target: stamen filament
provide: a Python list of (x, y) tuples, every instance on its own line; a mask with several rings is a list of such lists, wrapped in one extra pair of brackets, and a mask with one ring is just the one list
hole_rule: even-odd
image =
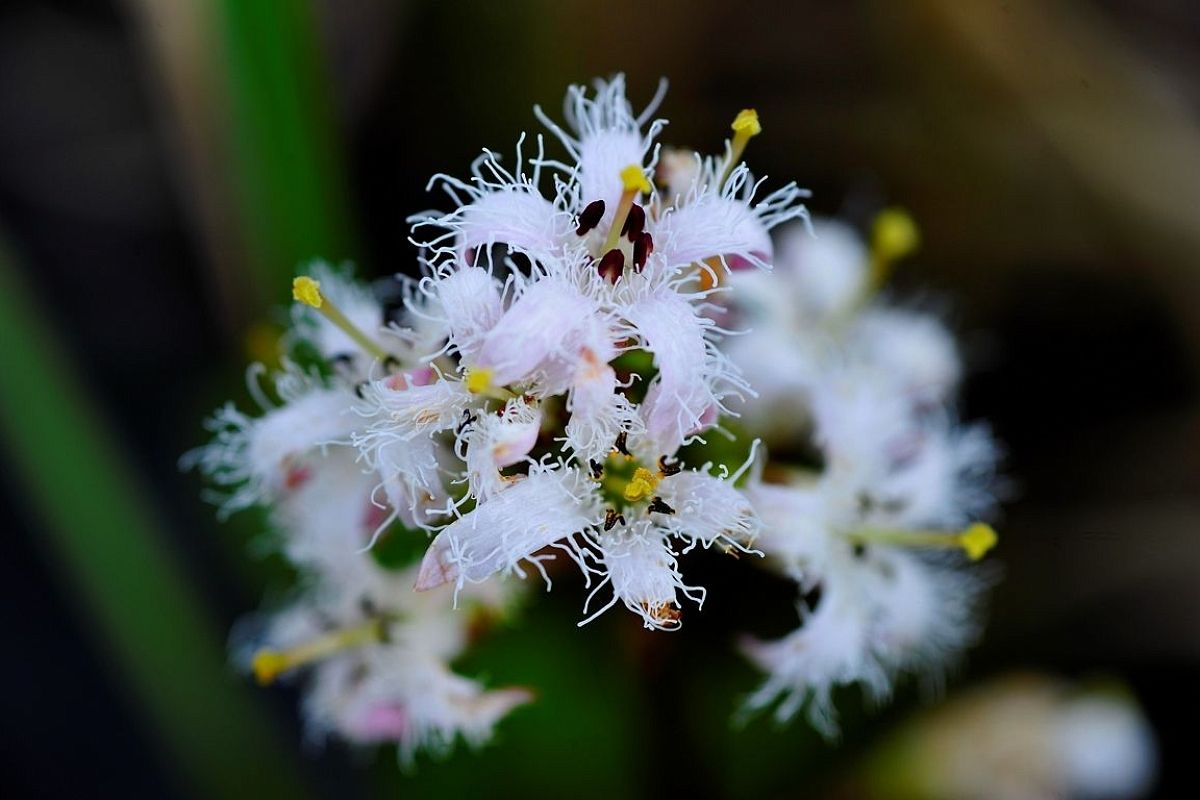
[(948, 549), (962, 549), (973, 562), (981, 559), (997, 542), (997, 535), (991, 526), (981, 523), (974, 523), (959, 533), (929, 530), (907, 530), (866, 528), (857, 530), (847, 536), (851, 541), (860, 544), (880, 544), (919, 548)]
[(349, 320), (339, 308), (326, 296), (321, 293), (319, 282), (306, 276), (294, 278), (293, 285), (293, 299), (319, 310), (323, 316), (349, 336), (353, 340), (366, 352), (376, 359), (385, 360), (392, 356)]
[(736, 165), (740, 160), (750, 139), (762, 132), (762, 127), (755, 109), (742, 109), (731, 125), (734, 135), (728, 146), (725, 166), (718, 184), (718, 188), (723, 187)]
[(909, 214), (900, 208), (889, 208), (877, 214), (872, 228), (870, 260), (868, 278), (864, 290), (865, 297), (871, 297), (883, 286), (890, 276), (896, 262), (915, 251), (921, 242), (918, 228)]
[(515, 392), (502, 386), (497, 386), (492, 383), (493, 369), (484, 367), (473, 367), (467, 369), (464, 378), (465, 387), (470, 393), (497, 400), (506, 401), (519, 395)]
[(605, 253), (616, 247), (620, 238), (627, 217), (635, 199), (641, 193), (650, 193), (652, 189), (640, 166), (636, 164), (631, 164), (622, 169), (620, 175), (624, 189), (617, 206), (609, 232), (601, 251)]
[(280, 651), (267, 648), (259, 650), (253, 657), (252, 668), (258, 683), (263, 686), (270, 685), (282, 673), (326, 658), (340, 651), (385, 641), (387, 620), (383, 617), (376, 617), (360, 625), (335, 630), (312, 639), (287, 650)]

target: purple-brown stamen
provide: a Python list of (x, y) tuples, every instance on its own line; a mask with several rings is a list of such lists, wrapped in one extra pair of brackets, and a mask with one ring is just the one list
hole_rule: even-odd
[(623, 273), (625, 258), (621, 250), (614, 249), (609, 251), (605, 254), (597, 265), (597, 269), (600, 275), (611, 283), (616, 283)]
[(632, 204), (626, 217), (624, 224), (621, 229), (621, 235), (627, 236), (630, 242), (636, 242), (637, 238), (642, 232), (644, 228), (646, 217), (645, 212), (642, 206), (636, 204)]
[(633, 238), (634, 244), (632, 261), (635, 272), (640, 273), (645, 264), (648, 257), (653, 251), (653, 240), (650, 232), (643, 232)]
[(602, 200), (595, 200), (587, 205), (578, 218), (578, 226), (576, 232), (577, 236), (584, 236), (598, 225), (604, 213), (606, 203)]

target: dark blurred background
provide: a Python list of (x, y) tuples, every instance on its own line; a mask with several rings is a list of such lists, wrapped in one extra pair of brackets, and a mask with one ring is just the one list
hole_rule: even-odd
[(1004, 566), (984, 643), (971, 653), (949, 691), (1015, 669), (1124, 680), (1145, 707), (1163, 752), (1158, 797), (1197, 797), (1190, 733), (1200, 704), (1200, 417), (1196, 393), (1200, 335), (1200, 5), (1180, 0), (779, 3), (429, 3), (274, 0), (35, 2), (0, 3), (0, 418), (7, 547), (1, 562), (0, 791), (4, 796), (423, 796), (440, 792), (614, 797), (658, 794), (812, 796), (837, 791), (859, 755), (921, 702), (910, 686), (884, 711), (867, 711), (853, 691), (840, 701), (847, 729), (840, 747), (823, 744), (801, 721), (781, 732), (762, 719), (736, 730), (729, 713), (758, 678), (732, 651), (738, 632), (782, 633), (790, 623), (790, 587), (698, 557), (692, 569), (712, 599), (679, 636), (649, 636), (618, 614), (577, 632), (579, 586), (537, 597), (524, 621), (487, 638), (465, 669), (538, 688), (541, 701), (504, 722), (493, 746), (401, 774), (391, 754), (305, 747), (293, 691), (254, 689), (226, 666), (225, 635), (235, 619), (287, 585), (277, 565), (252, 553), (261, 517), (218, 525), (195, 477), (176, 470), (178, 455), (205, 440), (199, 420), (228, 396), (243, 401), (241, 365), (261, 353), (300, 259), (354, 259), (367, 277), (414, 270), (404, 217), (438, 203), (423, 191), (433, 171), (462, 172), (483, 145), (510, 153), (520, 130), (534, 132), (533, 103), (557, 113), (566, 84), (624, 70), (637, 107), (668, 77), (666, 141), (716, 150), (738, 108), (756, 106), (766, 126), (750, 153), (754, 170), (812, 188), (811, 209), (865, 226), (883, 203), (905, 205), (923, 227), (923, 250), (897, 274), (896, 295), (945, 305), (970, 363), (963, 415), (990, 420), (1007, 447), (1012, 486), (996, 558)]

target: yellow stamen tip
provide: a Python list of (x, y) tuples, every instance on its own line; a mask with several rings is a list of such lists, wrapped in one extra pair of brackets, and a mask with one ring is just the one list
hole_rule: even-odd
[(259, 685), (266, 686), (271, 684), (288, 666), (288, 662), (285, 656), (277, 651), (267, 649), (263, 649), (254, 654), (251, 665), (256, 679)]
[(478, 394), (488, 391), (492, 385), (493, 370), (489, 368), (472, 368), (467, 371), (465, 379), (465, 385), (468, 391), (474, 394)]
[(293, 298), (297, 301), (318, 309), (322, 306), (323, 299), (320, 290), (320, 285), (318, 281), (306, 276), (296, 277), (293, 281)]
[(872, 247), (875, 257), (884, 261), (891, 261), (909, 255), (919, 247), (920, 241), (919, 229), (910, 215), (901, 208), (888, 208), (879, 213), (874, 222), (872, 234)]
[(660, 477), (643, 467), (639, 467), (634, 470), (634, 474), (624, 489), (623, 496), (628, 502), (635, 502), (651, 495), (660, 481)]
[(992, 527), (983, 523), (976, 523), (971, 525), (958, 535), (959, 544), (970, 559), (976, 561), (980, 559), (998, 543), (998, 536)]
[(735, 118), (731, 126), (732, 130), (739, 134), (748, 137), (752, 137), (757, 135), (762, 132), (762, 128), (756, 109), (742, 109)]
[(621, 170), (620, 175), (624, 190), (627, 192), (636, 190), (642, 193), (649, 194), (652, 190), (649, 180), (646, 178), (641, 166), (636, 164), (630, 164)]

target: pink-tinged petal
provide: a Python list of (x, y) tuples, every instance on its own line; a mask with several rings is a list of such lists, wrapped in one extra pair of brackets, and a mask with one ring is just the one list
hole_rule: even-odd
[(570, 218), (555, 209), (551, 202), (531, 191), (515, 188), (484, 195), (478, 200), (462, 208), (458, 214), (456, 248), (460, 264), (478, 263), (479, 250), (499, 243), (526, 253), (535, 259), (544, 259), (558, 249), (567, 234), (572, 233)]
[(561, 281), (544, 279), (527, 288), (486, 336), (479, 350), (475, 365), (493, 369), (492, 381), (501, 386), (531, 378), (536, 370), (549, 368), (557, 361), (574, 362), (577, 358), (578, 339), (593, 326), (598, 309), (594, 301), (586, 297), (573, 287)]
[(662, 291), (640, 301), (626, 310), (626, 316), (635, 326), (644, 347), (652, 353), (659, 373), (650, 387), (641, 409), (647, 437), (658, 454), (672, 454), (692, 434), (703, 429), (726, 390), (736, 384), (737, 376), (706, 339), (707, 321), (701, 318), (687, 301), (674, 292)]
[(622, 169), (632, 164), (642, 165), (646, 151), (646, 140), (634, 129), (619, 130), (611, 129), (596, 132), (586, 136), (580, 141), (579, 180), (582, 198), (587, 202), (603, 199), (606, 210), (602, 225), (607, 225), (611, 220), (624, 189), (620, 174)]
[(432, 542), (421, 564), (416, 585), (417, 590), (424, 590), (452, 581), (461, 587), (466, 582), (479, 582), (498, 572), (516, 569), (517, 563), (545, 547), (592, 525), (599, 514), (593, 487), (585, 476), (573, 469), (561, 468), (548, 471), (536, 472), (497, 494), (442, 530)]
[(746, 202), (710, 194), (701, 194), (693, 201), (663, 216), (652, 229), (656, 251), (665, 259), (668, 268), (677, 268), (724, 256), (727, 265), (769, 267), (773, 257), (773, 245), (767, 228)]
[(385, 703), (371, 708), (360, 718), (351, 722), (348, 728), (349, 737), (356, 741), (365, 742), (378, 742), (397, 741), (409, 734), (411, 727), (409, 716), (403, 706), (395, 703)]
[(464, 359), (472, 359), (482, 339), (503, 315), (500, 284), (486, 269), (475, 267), (463, 267), (438, 277), (432, 284), (432, 293), (436, 296), (441, 315), (449, 331), (450, 341)]

